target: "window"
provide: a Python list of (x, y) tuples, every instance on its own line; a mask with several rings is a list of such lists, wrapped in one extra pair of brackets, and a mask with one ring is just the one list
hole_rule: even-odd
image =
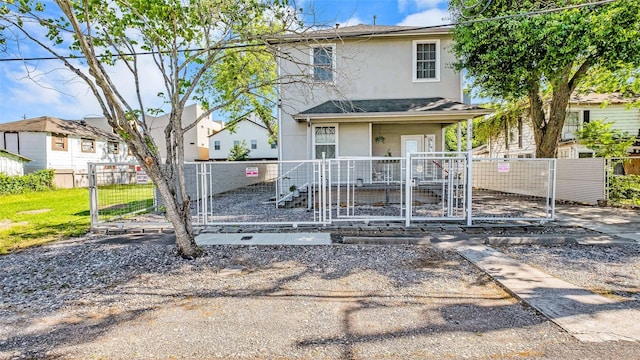
[(275, 149), (277, 148), (277, 144), (274, 142), (273, 142), (269, 145), (271, 145), (271, 149)]
[(432, 40), (430, 41), (414, 41), (413, 58), (413, 75), (414, 81), (439, 81), (440, 74), (439, 73), (439, 40)]
[(337, 158), (337, 126), (316, 126), (313, 133), (314, 137), (313, 139), (314, 145), (314, 157), (317, 159), (321, 159), (324, 152), (326, 158)]
[(68, 149), (68, 139), (66, 135), (56, 134), (52, 134), (52, 150), (59, 151), (67, 151)]
[(214, 150), (220, 150), (221, 147), (220, 142), (221, 141), (214, 141)]
[(240, 142), (238, 140), (234, 140), (234, 146), (236, 146), (240, 145)]
[(578, 158), (592, 158), (594, 157), (594, 153), (590, 152), (579, 152), (578, 154)]
[(579, 113), (575, 111), (568, 111), (566, 114), (565, 123), (562, 130), (562, 140), (566, 140), (575, 139), (575, 133), (579, 128), (580, 123), (579, 122)]
[(333, 76), (335, 57), (335, 45), (329, 45), (327, 46), (322, 46), (312, 47), (311, 61), (313, 66), (312, 69), (313, 80), (320, 82), (329, 82), (333, 81)]
[(585, 124), (590, 122), (590, 110), (584, 110), (583, 113), (583, 123), (585, 123)]
[(111, 154), (119, 154), (119, 143), (117, 142), (108, 142), (108, 153)]
[(251, 140), (251, 149), (253, 150), (257, 149), (257, 140)]
[(82, 138), (81, 141), (81, 151), (84, 152), (95, 152), (95, 140)]

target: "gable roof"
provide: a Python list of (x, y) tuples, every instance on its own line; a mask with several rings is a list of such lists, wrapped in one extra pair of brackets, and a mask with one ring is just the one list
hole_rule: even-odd
[(452, 27), (427, 27), (405, 26), (370, 25), (358, 24), (359, 25), (322, 29), (296, 34), (287, 34), (276, 37), (269, 42), (288, 41), (303, 41), (304, 39), (325, 40), (351, 38), (386, 37), (429, 35), (441, 34), (442, 35), (451, 34)]
[(116, 141), (120, 140), (116, 135), (102, 129), (88, 125), (81, 121), (75, 121), (63, 120), (58, 118), (46, 116), (0, 124), (0, 131), (9, 132), (41, 132), (80, 136), (82, 137), (106, 139)]
[(12, 152), (8, 151), (4, 149), (0, 149), (0, 156), (24, 162), (28, 162), (32, 161), (32, 160), (19, 154), (16, 154)]
[(467, 113), (471, 115), (478, 116), (488, 114), (493, 112), (492, 110), (483, 108), (473, 105), (464, 104), (453, 100), (440, 97), (435, 97), (431, 98), (389, 99), (349, 100), (334, 100), (328, 101), (294, 115), (294, 119), (303, 120), (307, 117), (322, 117), (346, 115), (359, 115), (363, 116), (370, 115), (426, 115), (430, 113), (440, 113), (445, 112), (452, 113)]
[[(234, 127), (241, 123), (241, 122), (246, 121), (265, 130), (265, 131), (269, 131), (265, 125), (255, 121), (249, 117), (244, 117), (236, 122), (234, 126)], [(209, 135), (208, 137), (212, 137), (226, 131), (230, 131), (229, 127), (225, 126), (225, 127), (218, 131), (216, 131)]]
[(613, 104), (627, 104), (635, 102), (640, 100), (640, 95), (625, 95), (619, 92), (615, 92), (611, 93), (594, 93), (582, 94), (574, 93), (570, 98), (569, 102), (572, 104), (600, 104), (604, 103)]

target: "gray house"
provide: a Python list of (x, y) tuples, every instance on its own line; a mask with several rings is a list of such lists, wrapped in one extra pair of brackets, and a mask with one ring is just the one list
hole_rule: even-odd
[(279, 65), (280, 74), (297, 81), (289, 81), (279, 87), (279, 159), (284, 160), (299, 160), (321, 158), (323, 153), (328, 158), (384, 156), (403, 156), (407, 152), (444, 152), (444, 129), (449, 125), (488, 114), (490, 110), (462, 103), (462, 76), (448, 65), (456, 60), (449, 49), (452, 42), (450, 28), (424, 29), (413, 27), (358, 25), (312, 32), (301, 41), (299, 37), (281, 38), (278, 45), (282, 56)]

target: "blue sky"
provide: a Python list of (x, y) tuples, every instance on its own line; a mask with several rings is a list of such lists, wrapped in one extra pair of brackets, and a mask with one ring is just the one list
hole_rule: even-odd
[[(80, 119), (86, 116), (100, 115), (100, 109), (85, 85), (55, 61), (35, 61), (27, 64), (20, 62), (0, 62), (0, 123), (47, 115), (67, 119)], [(446, 9), (449, 1), (435, 0), (295, 0), (297, 8), (303, 7), (305, 14), (312, 13), (317, 24), (333, 26), (338, 23), (342, 26), (362, 24), (372, 24), (375, 15), (377, 25), (405, 25), (424, 26), (448, 23)], [(35, 45), (24, 42), (18, 47), (10, 46), (8, 54), (0, 52), (0, 59), (18, 56), (46, 56)], [(148, 76), (145, 85), (150, 97), (160, 89), (162, 84), (153, 76)], [(134, 96), (126, 86), (125, 97)], [(151, 106), (160, 106), (152, 101)], [(114, 81), (118, 81), (117, 71)], [(311, 15), (307, 15), (307, 19), (312, 19)]]

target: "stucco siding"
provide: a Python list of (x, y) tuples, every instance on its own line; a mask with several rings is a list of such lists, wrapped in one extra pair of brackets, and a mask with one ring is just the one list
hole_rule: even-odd
[(369, 124), (340, 124), (338, 132), (339, 146), (339, 157), (364, 156), (369, 156)]
[[(297, 123), (291, 116), (330, 100), (390, 99), (442, 97), (461, 102), (461, 75), (449, 66), (455, 61), (455, 57), (449, 50), (452, 44), (451, 35), (428, 35), (387, 38), (376, 38), (356, 41), (350, 40), (317, 44), (335, 46), (335, 69), (333, 82), (325, 83), (311, 81), (311, 49), (307, 46), (284, 46), (280, 51), (291, 60), (279, 60), (280, 71), (283, 76), (293, 75), (297, 81), (280, 86), (279, 94), (282, 104), (280, 108), (280, 131), (283, 160), (296, 160), (308, 158), (310, 148), (307, 123)], [(414, 81), (413, 66), (414, 40), (438, 40), (439, 67), (439, 81)], [(359, 127), (357, 139), (346, 137), (352, 129), (345, 127), (345, 120), (339, 120), (339, 156), (369, 156), (369, 141), (368, 124)], [(416, 130), (405, 124), (393, 124), (398, 128), (397, 133), (391, 134), (390, 143), (373, 148), (374, 155), (385, 155), (389, 146), (397, 149), (396, 157), (400, 151), (400, 135), (434, 133), (438, 142), (437, 150), (441, 150), (441, 127), (438, 123), (433, 130)], [(306, 81), (300, 81), (300, 75), (306, 75)], [(356, 151), (355, 145), (364, 146)]]

